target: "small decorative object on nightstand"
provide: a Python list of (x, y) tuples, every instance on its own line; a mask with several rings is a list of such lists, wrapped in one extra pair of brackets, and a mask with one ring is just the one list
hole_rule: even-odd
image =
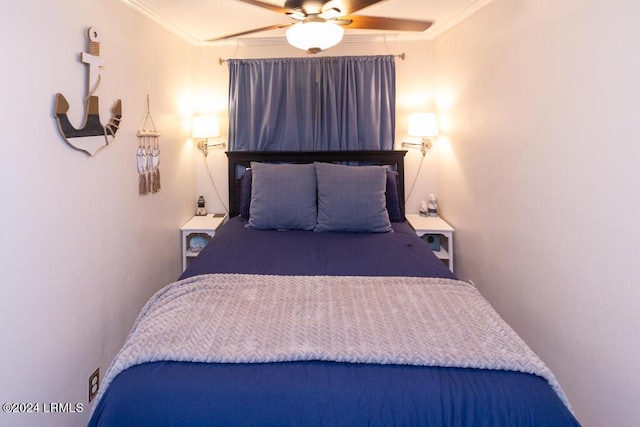
[(427, 216), (432, 217), (438, 217), (437, 200), (435, 194), (430, 194), (427, 206), (428, 207), (427, 212)]
[(417, 214), (406, 214), (406, 218), (409, 223), (414, 229), (416, 233), (425, 243), (431, 247), (436, 256), (444, 262), (452, 272), (454, 271), (453, 246), (453, 231), (455, 230), (440, 217), (427, 217)]
[(204, 216), (197, 215), (192, 218), (185, 224), (181, 228), (182, 248), (183, 272), (191, 262), (214, 236), (216, 231), (227, 219), (227, 214), (208, 214)]
[(196, 216), (206, 216), (207, 214), (205, 207), (206, 202), (205, 201), (204, 197), (202, 195), (198, 197), (197, 201), (197, 205)]

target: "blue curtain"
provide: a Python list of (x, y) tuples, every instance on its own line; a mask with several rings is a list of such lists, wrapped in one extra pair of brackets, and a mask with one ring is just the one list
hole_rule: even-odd
[(395, 115), (395, 61), (392, 55), (380, 56), (255, 59), (228, 60), (230, 76), (229, 97), (229, 150), (234, 151), (297, 151), (392, 150), (394, 145)]

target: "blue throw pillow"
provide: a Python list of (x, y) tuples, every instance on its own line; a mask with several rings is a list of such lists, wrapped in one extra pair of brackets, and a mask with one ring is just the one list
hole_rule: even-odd
[(252, 162), (251, 199), (247, 227), (261, 229), (292, 229), (313, 230), (316, 224), (317, 213), (316, 194), (316, 179), (315, 168), (313, 164), (272, 164)]
[[(386, 206), (389, 216), (390, 222), (403, 222), (404, 218), (403, 205), (400, 200), (398, 173), (395, 171), (387, 169), (387, 181), (385, 194), (386, 200)], [(251, 200), (252, 170), (248, 167), (240, 179), (240, 211), (239, 216), (245, 219), (249, 219), (249, 212)]]
[(398, 173), (396, 171), (388, 170), (386, 171), (387, 179), (385, 195), (386, 199), (386, 206), (389, 216), (390, 222), (403, 222), (404, 218), (403, 205), (400, 200), (399, 191)]
[(252, 172), (250, 168), (247, 168), (244, 173), (240, 179), (240, 212), (239, 216), (245, 219), (249, 219), (250, 211), (251, 194), (252, 178)]
[(325, 163), (315, 163), (317, 177), (318, 197), (318, 210), (316, 231), (380, 232), (387, 232), (392, 230), (386, 205), (385, 193), (387, 181), (386, 167), (380, 166), (348, 166)]

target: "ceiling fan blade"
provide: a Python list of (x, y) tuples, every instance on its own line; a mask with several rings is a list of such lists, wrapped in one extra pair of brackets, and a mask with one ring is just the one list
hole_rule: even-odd
[(284, 8), (273, 4), (255, 0), (236, 0), (245, 3), (264, 8), (277, 13), (286, 14), (292, 13), (295, 11), (288, 9)]
[(402, 31), (423, 31), (429, 28), (433, 23), (429, 21), (424, 21), (404, 19), (380, 17), (376, 17), (356, 15), (352, 15), (350, 16), (343, 16), (336, 20), (336, 22), (346, 28), (353, 29), (393, 30)]
[[(385, 0), (335, 0), (336, 6), (340, 11), (342, 15), (348, 15), (367, 7)], [(331, 0), (328, 5), (324, 6), (329, 6), (335, 2)]]
[(205, 40), (203, 41), (209, 42), (213, 42), (241, 36), (259, 32), (278, 29), (285, 28), (294, 24), (292, 23), (285, 24), (278, 24), (260, 28), (245, 31), (228, 35), (223, 36)]

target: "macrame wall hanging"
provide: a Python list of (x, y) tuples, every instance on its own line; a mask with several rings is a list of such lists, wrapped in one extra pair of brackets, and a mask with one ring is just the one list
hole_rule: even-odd
[(57, 93), (55, 99), (54, 115), (61, 135), (70, 146), (93, 156), (97, 151), (106, 146), (114, 139), (122, 118), (122, 107), (120, 98), (115, 102), (109, 122), (103, 126), (100, 121), (99, 108), (99, 101), (97, 93), (101, 81), (100, 68), (104, 66), (104, 61), (100, 56), (99, 32), (90, 26), (87, 31), (88, 43), (87, 52), (82, 52), (80, 57), (82, 62), (88, 66), (88, 76), (87, 95), (85, 101), (84, 121), (79, 129), (75, 128), (70, 122), (67, 114), (69, 110), (69, 104), (66, 99), (61, 93)]
[(147, 112), (141, 130), (137, 130), (138, 142), (138, 146), (136, 151), (137, 167), (139, 178), (139, 194), (142, 195), (158, 192), (161, 188), (160, 182), (159, 157), (160, 153), (159, 144), (159, 139), (161, 134), (157, 131), (150, 112), (149, 99), (149, 95), (147, 95)]

